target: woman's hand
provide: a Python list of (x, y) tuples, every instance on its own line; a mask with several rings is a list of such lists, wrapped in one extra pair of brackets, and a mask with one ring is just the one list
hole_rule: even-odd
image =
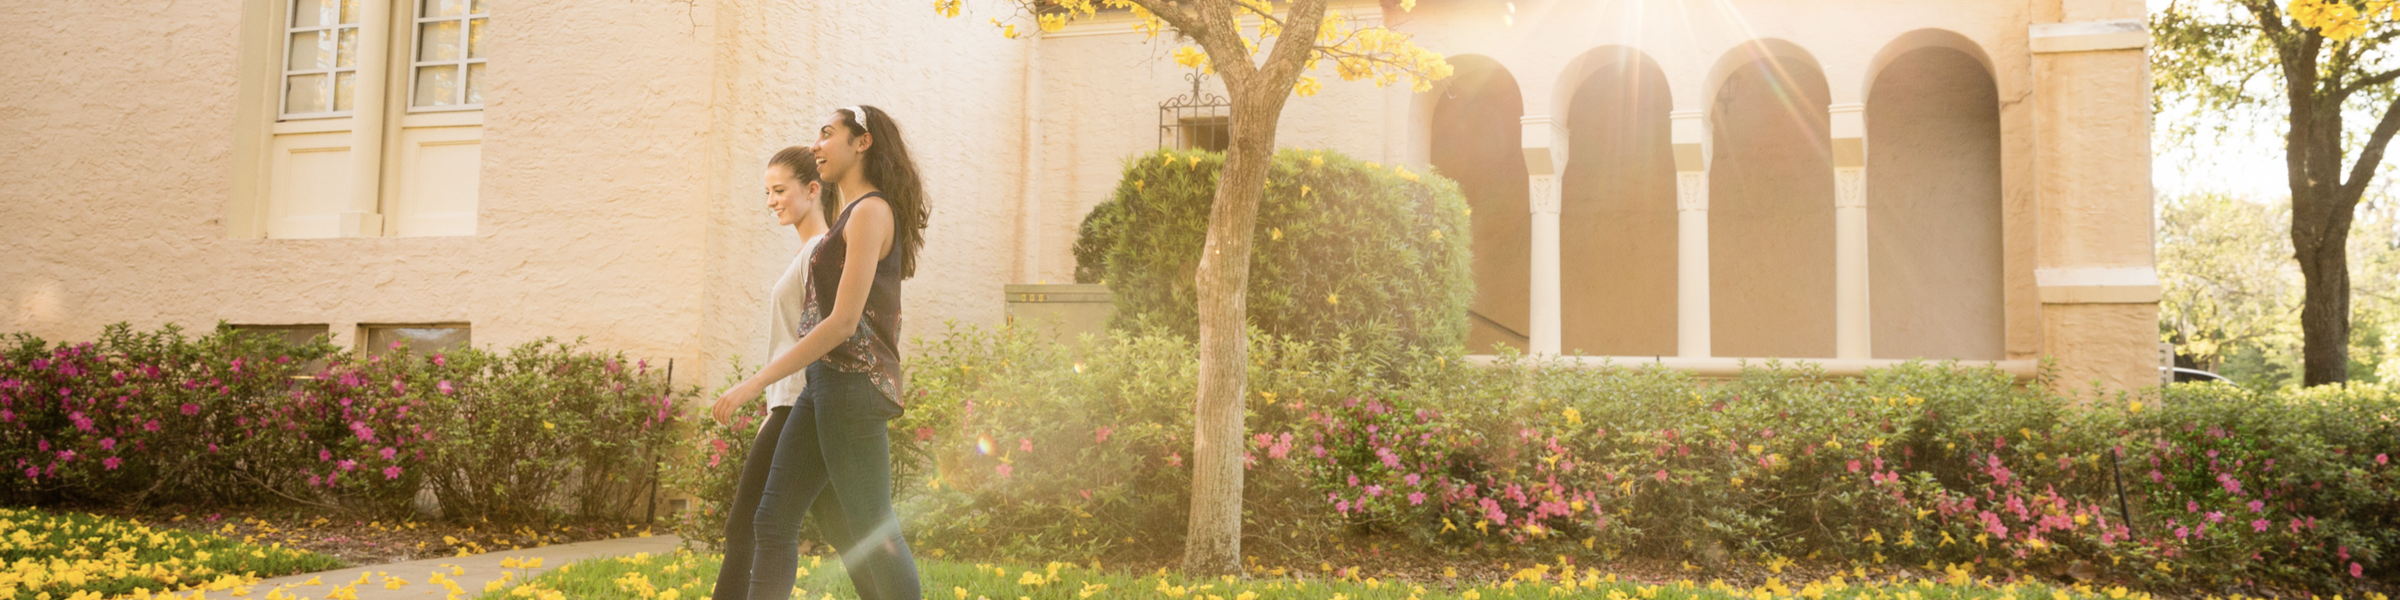
[(728, 390), (714, 402), (711, 408), (711, 415), (718, 423), (730, 427), (730, 419), (734, 412), (749, 401), (761, 395), (762, 389), (747, 379)]

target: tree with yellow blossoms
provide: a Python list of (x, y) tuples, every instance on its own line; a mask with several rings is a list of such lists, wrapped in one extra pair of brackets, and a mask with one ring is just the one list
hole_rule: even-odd
[[(1207, 575), (1240, 574), (1243, 414), (1247, 372), (1246, 297), (1255, 220), (1273, 150), (1280, 113), (1290, 96), (1312, 96), (1320, 90), (1319, 73), (1386, 86), (1405, 83), (1422, 92), (1452, 71), (1441, 55), (1416, 46), (1410, 35), (1345, 15), (1322, 0), (1010, 0), (1015, 13), (990, 21), (1012, 39), (1030, 28), (1049, 33), (1106, 11), (1131, 13), (1132, 27), (1155, 37), (1164, 32), (1187, 44), (1174, 53), (1177, 63), (1216, 74), (1222, 81), (1230, 99), (1230, 139), (1196, 276), (1200, 367), (1195, 412), (1193, 495), (1183, 567), (1188, 572)], [(952, 18), (961, 14), (961, 0), (935, 0), (935, 11)], [(1412, 10), (1416, 0), (1398, 0), (1401, 11)]]
[(2400, 58), (2390, 50), (2400, 28), (2395, 19), (2400, 0), (2178, 0), (2152, 16), (2154, 86), (2160, 102), (2185, 102), (2209, 115), (2239, 115), (2255, 109), (2283, 118), (2286, 170), (2292, 205), (2289, 235), (2304, 280), (2301, 312), (2303, 386), (2347, 381), (2352, 289), (2347, 249), (2357, 210), (2395, 134), (2400, 132), (2400, 96), (2393, 83), (2400, 78)]

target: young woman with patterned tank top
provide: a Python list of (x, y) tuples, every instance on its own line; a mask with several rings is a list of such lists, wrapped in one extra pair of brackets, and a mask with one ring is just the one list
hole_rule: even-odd
[[(770, 157), (763, 176), (767, 209), (774, 215), (778, 226), (792, 227), (804, 243), (785, 273), (773, 284), (767, 309), (770, 337), (769, 357), (779, 355), (798, 342), (797, 324), (802, 320), (808, 277), (808, 260), (828, 229), (828, 217), (841, 207), (837, 190), (821, 181), (812, 150), (804, 146), (791, 146)], [(725, 554), (713, 596), (715, 600), (744, 599), (749, 585), (754, 544), (754, 518), (781, 433), (806, 379), (800, 374), (771, 383), (764, 395), (769, 410), (744, 461), (727, 520), (725, 534)], [(847, 532), (838, 504), (829, 497), (815, 502), (811, 511), (822, 532)], [(847, 539), (828, 540), (837, 551), (854, 546)]]
[(768, 385), (806, 367), (807, 382), (776, 444), (755, 519), (748, 600), (788, 600), (797, 569), (799, 521), (820, 493), (830, 487), (845, 517), (847, 531), (827, 534), (852, 543), (841, 555), (863, 600), (920, 599), (918, 572), (891, 506), (890, 448), (885, 423), (903, 412), (905, 378), (895, 346), (900, 337), (901, 281), (913, 274), (929, 212), (922, 184), (895, 122), (881, 110), (867, 105), (837, 109), (822, 126), (813, 149), (820, 173), (848, 199), (811, 258), (798, 343), (717, 399), (713, 413), (721, 421)]

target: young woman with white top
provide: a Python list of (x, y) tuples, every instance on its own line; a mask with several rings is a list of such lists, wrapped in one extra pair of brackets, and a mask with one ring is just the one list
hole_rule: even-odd
[[(805, 145), (785, 148), (771, 158), (763, 176), (767, 209), (776, 217), (777, 226), (791, 226), (803, 241), (801, 249), (771, 290), (767, 308), (770, 337), (769, 357), (781, 355), (798, 342), (798, 326), (803, 319), (809, 260), (827, 232), (826, 215), (839, 206), (836, 189), (821, 182), (813, 154)], [(725, 554), (713, 596), (714, 600), (744, 599), (749, 585), (755, 514), (772, 463), (776, 444), (807, 378), (797, 373), (768, 386), (764, 394), (769, 411), (745, 459), (727, 520)], [(816, 503), (812, 512), (837, 551), (852, 545), (839, 537), (848, 531), (837, 503), (828, 498)]]

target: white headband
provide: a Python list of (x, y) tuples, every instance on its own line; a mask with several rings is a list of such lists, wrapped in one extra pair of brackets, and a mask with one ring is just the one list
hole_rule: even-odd
[[(862, 130), (869, 130), (868, 126), (866, 122), (866, 114), (860, 106), (853, 105), (841, 109), (849, 112), (854, 116), (854, 120)], [(871, 130), (864, 132), (871, 133)]]

